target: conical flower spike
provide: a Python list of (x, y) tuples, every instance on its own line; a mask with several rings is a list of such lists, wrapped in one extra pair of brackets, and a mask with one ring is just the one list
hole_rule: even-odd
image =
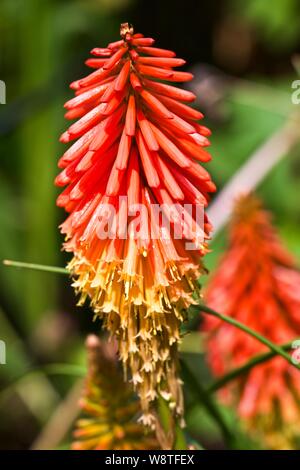
[(146, 434), (143, 426), (136, 421), (141, 412), (139, 405), (130, 386), (124, 383), (116, 359), (116, 351), (112, 343), (102, 343), (96, 335), (90, 335), (87, 339), (86, 344), (88, 359), (88, 374), (86, 380), (84, 393), (80, 403), (82, 410), (82, 415), (76, 423), (72, 448), (76, 450), (133, 450), (158, 449), (158, 443), (151, 433)]
[(67, 238), (64, 248), (75, 255), (68, 267), (75, 279), (74, 286), (81, 295), (80, 304), (88, 297), (96, 314), (104, 320), (104, 326), (118, 338), (120, 358), (129, 370), (135, 387), (141, 399), (145, 422), (152, 425), (151, 404), (160, 392), (168, 401), (175, 414), (182, 414), (181, 388), (177, 376), (177, 344), (180, 338), (180, 328), (186, 308), (193, 302), (192, 294), (199, 289), (197, 279), (203, 270), (201, 259), (207, 250), (205, 245), (211, 228), (203, 211), (215, 186), (201, 163), (209, 161), (210, 156), (204, 148), (208, 143), (209, 130), (197, 123), (203, 114), (187, 105), (196, 97), (190, 92), (179, 88), (173, 84), (192, 79), (191, 73), (173, 70), (185, 62), (170, 51), (153, 47), (154, 40), (132, 32), (132, 28), (126, 24), (121, 27), (122, 39), (103, 48), (92, 49), (93, 58), (88, 60), (87, 65), (96, 69), (90, 75), (71, 84), (76, 96), (65, 104), (68, 119), (78, 118), (60, 138), (65, 143), (76, 140), (60, 159), (59, 166), (63, 170), (56, 179), (56, 185), (68, 186), (57, 199), (57, 204), (71, 214), (60, 228)]
[[(207, 289), (206, 302), (212, 308), (238, 320), (277, 344), (282, 344), (300, 338), (300, 273), (296, 270), (294, 261), (283, 247), (270, 221), (270, 214), (263, 210), (260, 202), (255, 196), (242, 196), (237, 202), (230, 228), (229, 246)], [(233, 404), (252, 432), (261, 440), (263, 436), (270, 447), (279, 448), (293, 448), (296, 444), (295, 437), (300, 438), (299, 424), (300, 420), (300, 372), (281, 357), (277, 357), (253, 368), (237, 382), (223, 391), (223, 397)], [(253, 356), (267, 351), (266, 347), (252, 337), (228, 324), (209, 316), (206, 322), (206, 327), (210, 332), (210, 338), (208, 342), (208, 360), (216, 375), (221, 375), (243, 364)], [(299, 360), (300, 341), (291, 352)]]

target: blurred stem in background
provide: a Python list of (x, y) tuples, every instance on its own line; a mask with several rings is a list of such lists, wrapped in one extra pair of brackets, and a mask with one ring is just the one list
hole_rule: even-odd
[[(61, 114), (60, 107), (56, 101), (52, 100), (22, 124), (19, 143), (23, 167), (23, 192), (25, 199), (25, 214), (24, 259), (32, 261), (39, 260), (46, 263), (58, 260), (58, 249), (57, 234), (52, 228), (56, 226), (55, 205), (55, 190), (52, 182), (56, 172), (56, 160), (58, 152), (57, 138), (58, 134), (58, 118)], [(55, 4), (51, 0), (27, 0), (21, 19), (21, 30), (22, 52), (19, 57), (21, 62), (20, 85), (20, 93), (24, 95), (50, 81), (57, 66), (59, 53), (55, 43), (55, 33), (52, 29)], [(57, 280), (32, 271), (27, 271), (23, 279), (24, 287), (22, 291), (23, 299), (24, 329), (31, 333), (33, 328), (46, 310), (54, 309), (56, 305)]]
[[(33, 367), (32, 360), (21, 337), (18, 336), (10, 324), (2, 310), (0, 309), (1, 336), (4, 337), (9, 345), (9, 351), (8, 360), (11, 368), (5, 367), (1, 369), (2, 375), (13, 382), (7, 389), (1, 389), (0, 398), (0, 407), (6, 405), (6, 399), (9, 399), (11, 393), (16, 392), (19, 398), (26, 406), (30, 413), (34, 415), (36, 419), (42, 423), (48, 416), (50, 411), (59, 402), (59, 396), (55, 389), (51, 386), (46, 374), (42, 371), (38, 371), (33, 378), (29, 376)], [(12, 369), (14, 372), (13, 380), (10, 378)], [(20, 376), (24, 379), (21, 384), (19, 381)]]

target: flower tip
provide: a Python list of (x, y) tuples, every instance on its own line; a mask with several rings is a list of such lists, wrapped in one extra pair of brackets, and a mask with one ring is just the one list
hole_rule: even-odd
[(112, 50), (108, 48), (103, 48), (95, 47), (97, 48), (93, 48), (90, 52), (92, 55), (97, 56), (106, 57), (110, 57), (112, 53)]
[(202, 144), (200, 145), (205, 146), (210, 146), (210, 141), (205, 137), (202, 138)]
[[(96, 61), (101, 60), (103, 59), (99, 59), (89, 58), (88, 59), (84, 61), (84, 64), (89, 67), (94, 68), (97, 68), (96, 65)], [(95, 65), (95, 66), (95, 67), (93, 66)]]
[(96, 348), (98, 347), (100, 342), (99, 338), (95, 335), (93, 334), (89, 334), (87, 338), (85, 344), (87, 349), (91, 349)]
[[(185, 81), (189, 81), (193, 80), (194, 76), (195, 75), (189, 72), (185, 72)], [(202, 116), (203, 118), (204, 116), (201, 112)]]
[(81, 444), (78, 442), (73, 442), (71, 445), (71, 450), (81, 450)]
[(120, 28), (120, 36), (124, 39), (127, 37), (125, 36), (129, 34), (130, 36), (134, 34), (134, 29), (132, 25), (130, 23), (126, 22), (125, 23), (121, 23)]
[(69, 85), (70, 88), (74, 90), (78, 90), (80, 87), (79, 80), (77, 80), (73, 82)]
[(65, 184), (61, 177), (61, 174), (60, 174), (58, 175), (57, 175), (54, 181), (54, 185), (57, 186), (63, 186)]
[(214, 182), (213, 183), (210, 179), (210, 181), (207, 181), (206, 185), (207, 183), (208, 192), (216, 192), (217, 188), (217, 187)]
[(82, 409), (84, 408), (86, 404), (86, 400), (84, 398), (80, 398), (79, 403), (78, 401), (78, 406)]
[(71, 139), (71, 137), (68, 131), (67, 131), (65, 132), (61, 135), (61, 136), (59, 140), (62, 143), (68, 143)]
[(212, 133), (210, 129), (209, 129), (205, 126), (199, 126), (199, 130), (201, 134), (202, 135), (207, 137), (211, 136)]

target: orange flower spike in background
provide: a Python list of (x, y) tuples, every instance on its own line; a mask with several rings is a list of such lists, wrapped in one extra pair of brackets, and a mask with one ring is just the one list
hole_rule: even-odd
[[(60, 159), (59, 166), (62, 170), (56, 179), (56, 185), (67, 186), (56, 202), (70, 214), (60, 228), (66, 236), (65, 250), (75, 254), (68, 267), (75, 279), (74, 286), (81, 295), (80, 304), (88, 297), (96, 314), (102, 318), (105, 327), (118, 338), (120, 358), (131, 373), (133, 383), (141, 399), (144, 423), (153, 424), (152, 403), (160, 393), (168, 401), (175, 414), (183, 415), (181, 386), (177, 374), (177, 346), (185, 310), (193, 302), (192, 293), (199, 290), (197, 279), (203, 270), (201, 259), (207, 250), (206, 243), (211, 228), (205, 215), (203, 226), (198, 227), (193, 215), (185, 211), (185, 222), (182, 226), (184, 238), (175, 240), (165, 223), (152, 224), (153, 205), (164, 204), (164, 218), (173, 225), (175, 213), (167, 208), (177, 203), (178, 216), (184, 204), (207, 206), (210, 192), (216, 190), (208, 172), (200, 165), (210, 160), (210, 154), (202, 148), (208, 145), (209, 130), (196, 122), (203, 114), (187, 105), (196, 98), (192, 93), (165, 82), (184, 82), (192, 78), (192, 74), (172, 69), (185, 63), (172, 52), (153, 47), (154, 40), (134, 33), (128, 23), (121, 26), (121, 40), (102, 48), (92, 49), (93, 58), (86, 61), (87, 65), (95, 69), (90, 75), (71, 84), (76, 96), (66, 103), (67, 118), (77, 119), (61, 137), (61, 141), (66, 143), (76, 140)], [(137, 204), (143, 204), (143, 222), (128, 229), (129, 237), (124, 237), (123, 233), (136, 218), (128, 214), (127, 209)], [(186, 250), (185, 240), (194, 241), (195, 249)], [(102, 237), (108, 224), (111, 237)], [(116, 212), (111, 218), (107, 205)], [(140, 229), (140, 238), (133, 237)], [(153, 237), (151, 228), (158, 236)]]
[(116, 360), (116, 351), (112, 343), (103, 343), (96, 335), (91, 335), (87, 338), (86, 345), (88, 360), (88, 373), (80, 406), (82, 410), (82, 415), (75, 424), (73, 448), (75, 450), (153, 450), (158, 448), (158, 444), (152, 433), (145, 433), (145, 428), (136, 421), (141, 412), (139, 405), (130, 386), (124, 382)]
[[(243, 196), (237, 201), (230, 228), (229, 246), (219, 265), (206, 291), (205, 299), (208, 306), (238, 320), (277, 344), (282, 344), (300, 337), (300, 273), (296, 270), (294, 261), (283, 247), (270, 221), (270, 214), (263, 209), (259, 200), (253, 195)], [(222, 395), (237, 407), (241, 417), (245, 419), (249, 427), (259, 436), (260, 428), (266, 435), (266, 440), (272, 448), (293, 448), (293, 439), (300, 436), (299, 426), (300, 416), (300, 374), (296, 369), (281, 357), (277, 357), (255, 367), (232, 386), (228, 387)], [(250, 336), (232, 326), (213, 317), (205, 318), (205, 328), (210, 331), (208, 346), (208, 360), (215, 374), (221, 375), (236, 367), (241, 365), (255, 355), (265, 351), (265, 346)]]

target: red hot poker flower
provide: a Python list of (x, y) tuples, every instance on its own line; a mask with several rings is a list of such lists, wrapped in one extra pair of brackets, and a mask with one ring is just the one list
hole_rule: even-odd
[[(231, 224), (229, 246), (206, 291), (206, 302), (210, 307), (236, 319), (278, 344), (290, 341), (300, 336), (300, 273), (296, 270), (294, 261), (283, 247), (271, 223), (269, 214), (262, 209), (260, 201), (252, 195), (241, 197), (237, 202)], [(231, 403), (238, 404), (238, 412), (252, 430), (259, 434), (259, 430), (263, 431), (270, 446), (277, 448), (293, 447), (292, 441), (299, 432), (300, 409), (299, 405), (300, 393), (300, 374), (296, 369), (281, 357), (277, 357), (254, 368), (225, 392)], [(206, 320), (206, 328), (211, 331), (208, 343), (208, 360), (215, 374), (220, 376), (233, 368), (241, 365), (255, 355), (265, 351), (265, 347), (260, 342), (232, 326), (209, 316)]]
[[(86, 64), (95, 69), (90, 75), (71, 84), (76, 96), (65, 104), (68, 119), (77, 119), (62, 136), (61, 141), (67, 143), (76, 140), (60, 159), (59, 166), (62, 170), (56, 179), (56, 185), (67, 186), (56, 202), (70, 214), (60, 228), (67, 238), (64, 249), (75, 254), (68, 267), (75, 278), (74, 286), (81, 295), (80, 304), (89, 296), (94, 312), (104, 320), (104, 326), (118, 338), (120, 356), (125, 366), (130, 369), (133, 382), (141, 399), (145, 423), (153, 423), (149, 405), (160, 392), (177, 414), (182, 414), (182, 400), (180, 387), (176, 372), (176, 353), (185, 309), (193, 302), (192, 293), (199, 289), (196, 281), (202, 270), (201, 258), (207, 250), (205, 241), (209, 234), (210, 226), (206, 217), (201, 224), (195, 214), (197, 206), (204, 207), (215, 187), (202, 164), (211, 159), (204, 147), (208, 145), (209, 130), (197, 122), (203, 114), (187, 105), (196, 97), (190, 92), (179, 88), (173, 83), (191, 80), (192, 74), (174, 69), (186, 63), (171, 51), (153, 47), (154, 40), (134, 33), (126, 23), (121, 29), (122, 39), (103, 48), (92, 49), (93, 58), (87, 60)], [(174, 223), (182, 231), (182, 236), (173, 236)], [(155, 217), (157, 205), (163, 209), (160, 218)], [(194, 243), (192, 251), (186, 248), (186, 240)], [(138, 206), (141, 218), (130, 212)]]

